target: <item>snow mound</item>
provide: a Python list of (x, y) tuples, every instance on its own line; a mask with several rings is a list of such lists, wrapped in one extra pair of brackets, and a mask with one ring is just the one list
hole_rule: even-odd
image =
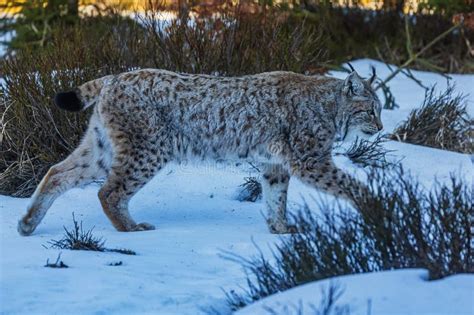
[[(315, 313), (313, 308), (320, 306), (325, 291), (326, 293), (331, 285), (338, 287), (342, 290), (342, 294), (334, 305), (341, 307), (346, 307), (351, 315), (382, 314), (418, 315), (425, 314), (435, 315), (473, 314), (474, 310), (474, 275), (468, 275), (464, 274), (447, 277), (441, 280), (427, 281), (428, 271), (421, 269), (407, 269), (345, 276), (309, 283), (271, 296), (257, 302), (235, 313), (235, 315), (269, 315), (271, 310), (277, 314), (286, 315), (297, 314), (302, 315)], [(302, 313), (293, 312), (289, 314), (287, 310), (298, 310)]]

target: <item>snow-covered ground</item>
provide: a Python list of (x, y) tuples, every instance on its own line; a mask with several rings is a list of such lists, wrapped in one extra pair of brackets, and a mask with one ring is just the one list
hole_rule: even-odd
[[(44, 314), (48, 313), (91, 314), (200, 314), (206, 309), (226, 310), (223, 289), (234, 289), (244, 284), (245, 276), (238, 264), (221, 258), (222, 251), (228, 251), (248, 257), (256, 252), (253, 241), (267, 253), (278, 238), (268, 232), (262, 215), (263, 203), (238, 202), (235, 198), (238, 187), (250, 173), (250, 169), (226, 164), (204, 164), (198, 165), (170, 165), (134, 197), (130, 205), (131, 213), (138, 222), (146, 221), (156, 225), (157, 230), (137, 233), (117, 233), (102, 212), (97, 196), (98, 184), (70, 190), (56, 201), (41, 224), (31, 237), (20, 237), (16, 230), (17, 221), (24, 214), (28, 200), (0, 195), (0, 314)], [(346, 286), (341, 302), (350, 304), (354, 314), (367, 314), (367, 299), (372, 300), (372, 314), (474, 314), (474, 275), (460, 275), (433, 282), (424, 282), (422, 270), (407, 270), (338, 278)], [(474, 179), (474, 169), (469, 156), (462, 154), (390, 141), (386, 146), (395, 151), (391, 154), (417, 176), (426, 187), (430, 187), (435, 178), (445, 180), (452, 171), (470, 181)], [(94, 235), (105, 237), (107, 247), (124, 247), (136, 251), (138, 256), (127, 256), (119, 254), (49, 249), (44, 247), (49, 240), (62, 238), (63, 226), (72, 226), (72, 211), (87, 229), (95, 225)], [(384, 111), (382, 116), (386, 131), (390, 131), (423, 101), (424, 90), (401, 74), (389, 83), (400, 107), (393, 111)], [(315, 191), (292, 179), (290, 183), (289, 200), (290, 210), (298, 210), (303, 200), (309, 201), (323, 197)], [(474, 75), (451, 75), (458, 91), (468, 94), (469, 110), (474, 115)], [(302, 289), (301, 298), (318, 306), (319, 282), (287, 292), (289, 298), (296, 300)], [(361, 75), (369, 75), (371, 63), (377, 68), (377, 72), (383, 79), (389, 73), (384, 64), (370, 60), (361, 60), (351, 63)], [(446, 86), (446, 80), (443, 76), (425, 72), (412, 72), (427, 85), (436, 84), (441, 92)], [(52, 269), (43, 267), (47, 259), (54, 261), (60, 251), (68, 269)], [(351, 172), (356, 168), (345, 158), (339, 157), (336, 162)], [(242, 310), (242, 314), (256, 314), (263, 309), (256, 307)], [(123, 261), (123, 266), (108, 266), (110, 262)], [(346, 74), (333, 71), (334, 76), (343, 78)]]
[(237, 312), (236, 315), (269, 315), (269, 309), (279, 314), (291, 315), (302, 314), (315, 314), (312, 308), (320, 309), (322, 297), (326, 296), (330, 287), (335, 286), (341, 294), (334, 306), (344, 308), (349, 311), (351, 315), (382, 314), (398, 314), (402, 315), (439, 314), (449, 315), (454, 314), (474, 314), (473, 288), (473, 276), (459, 275), (452, 276), (442, 280), (432, 281), (427, 281), (428, 271), (421, 269), (406, 269), (400, 270), (370, 273), (337, 277), (300, 286), (259, 301)]

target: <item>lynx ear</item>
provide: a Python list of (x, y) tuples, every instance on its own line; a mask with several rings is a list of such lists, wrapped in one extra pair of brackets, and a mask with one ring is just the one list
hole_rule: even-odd
[(362, 80), (357, 73), (357, 72), (354, 71), (345, 79), (343, 87), (343, 91), (347, 96), (361, 95), (364, 90), (364, 84)]
[(377, 78), (376, 71), (375, 67), (373, 66), (371, 66), (372, 75), (371, 76), (367, 81), (368, 82), (371, 87), (372, 85), (376, 79)]

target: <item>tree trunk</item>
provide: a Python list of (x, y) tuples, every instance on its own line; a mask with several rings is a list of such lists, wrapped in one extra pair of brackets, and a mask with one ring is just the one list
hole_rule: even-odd
[(72, 15), (76, 16), (78, 15), (79, 1), (80, 0), (67, 0), (68, 10), (68, 15)]

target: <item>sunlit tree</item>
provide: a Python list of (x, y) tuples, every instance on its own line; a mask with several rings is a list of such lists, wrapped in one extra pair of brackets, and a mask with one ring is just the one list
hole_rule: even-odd
[(50, 38), (52, 28), (59, 23), (63, 23), (67, 24), (74, 23), (78, 16), (79, 8), (79, 4), (78, 0), (28, 0), (22, 1), (8, 0), (0, 4), (0, 11), (2, 11), (2, 22), (0, 25), (0, 33), (13, 32), (13, 39), (8, 44), (11, 49), (19, 49), (27, 47), (44, 46)]

